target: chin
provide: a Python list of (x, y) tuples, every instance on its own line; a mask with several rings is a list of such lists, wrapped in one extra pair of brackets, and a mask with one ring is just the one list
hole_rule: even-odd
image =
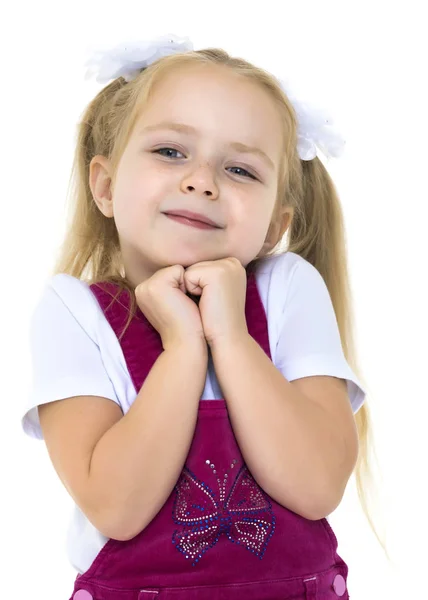
[(176, 252), (172, 258), (166, 261), (164, 266), (171, 266), (177, 264), (181, 265), (185, 268), (189, 267), (199, 262), (212, 261), (218, 260), (227, 257), (222, 253), (210, 253), (198, 251), (196, 252)]

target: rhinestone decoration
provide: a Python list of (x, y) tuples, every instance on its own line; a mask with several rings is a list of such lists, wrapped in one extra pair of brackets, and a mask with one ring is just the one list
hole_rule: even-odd
[[(185, 466), (175, 488), (176, 494), (173, 507), (173, 522), (180, 527), (173, 533), (172, 542), (185, 558), (192, 561), (192, 566), (196, 566), (204, 554), (217, 543), (221, 536), (225, 535), (232, 543), (243, 546), (261, 560), (275, 529), (275, 518), (270, 500), (254, 479), (245, 464), (239, 470), (235, 477), (229, 477), (230, 473), (224, 473), (223, 478), (217, 477), (218, 493), (197, 477)], [(212, 474), (220, 470), (209, 460), (204, 461)], [(230, 464), (230, 468), (234, 469), (238, 461), (234, 459)]]

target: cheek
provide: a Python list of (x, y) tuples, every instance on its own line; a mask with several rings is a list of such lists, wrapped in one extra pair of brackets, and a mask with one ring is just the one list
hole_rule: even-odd
[(242, 223), (242, 229), (248, 231), (251, 235), (259, 236), (264, 234), (270, 222), (270, 214), (262, 200), (257, 202), (245, 203), (241, 206), (241, 209), (236, 216), (237, 222)]
[(141, 222), (142, 219), (146, 218), (151, 206), (158, 200), (158, 196), (157, 191), (159, 186), (156, 182), (156, 178), (145, 176), (142, 170), (138, 172), (130, 171), (122, 176), (115, 189), (115, 201), (117, 216), (123, 220), (129, 220), (136, 219)]
[(231, 243), (242, 251), (244, 249), (251, 254), (258, 252), (265, 239), (269, 222), (268, 221), (265, 216), (258, 211), (256, 211), (252, 214), (246, 216), (246, 218), (240, 220), (239, 224), (236, 223), (230, 231), (231, 237)]
[(147, 217), (147, 208), (145, 204), (143, 195), (138, 191), (137, 187), (134, 186), (130, 184), (122, 187), (116, 191), (113, 203), (115, 223), (119, 233), (123, 235), (128, 236), (142, 227)]

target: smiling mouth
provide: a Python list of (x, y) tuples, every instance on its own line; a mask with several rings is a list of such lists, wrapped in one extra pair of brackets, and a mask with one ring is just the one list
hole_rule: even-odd
[(194, 220), (184, 216), (168, 214), (169, 213), (162, 213), (167, 217), (172, 220), (185, 225), (195, 228), (200, 229), (211, 230), (215, 230), (219, 229), (219, 228), (200, 221)]

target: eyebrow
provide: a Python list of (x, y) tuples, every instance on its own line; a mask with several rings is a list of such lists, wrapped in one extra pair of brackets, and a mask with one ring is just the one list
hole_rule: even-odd
[[(157, 124), (144, 127), (139, 132), (143, 134), (154, 131), (168, 129), (183, 133), (194, 135), (198, 133), (197, 129), (189, 125), (175, 122), (164, 121)], [(250, 153), (255, 154), (262, 158), (268, 165), (271, 169), (275, 169), (274, 163), (266, 153), (257, 147), (248, 146), (240, 142), (230, 142), (230, 147), (242, 153)]]

